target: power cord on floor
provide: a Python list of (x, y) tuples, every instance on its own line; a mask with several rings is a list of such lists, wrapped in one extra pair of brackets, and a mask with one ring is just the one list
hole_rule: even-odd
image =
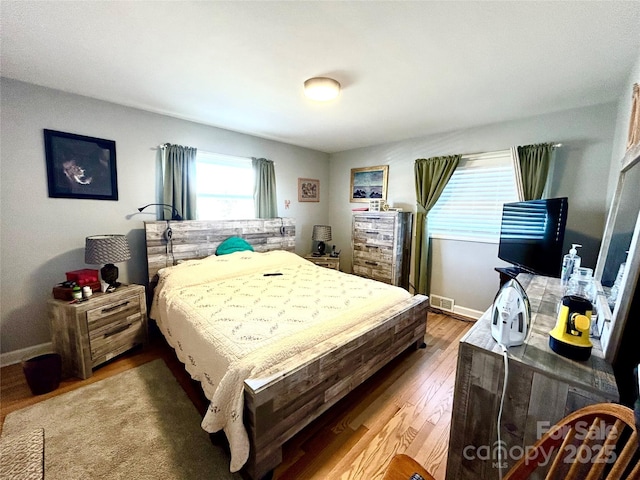
[(503, 480), (502, 453), (501, 426), (501, 421), (502, 415), (508, 380), (508, 352), (507, 348), (503, 344), (499, 344), (502, 350), (504, 361), (504, 375), (502, 395), (500, 403), (499, 411), (497, 419), (497, 456), (499, 475), (500, 480)]

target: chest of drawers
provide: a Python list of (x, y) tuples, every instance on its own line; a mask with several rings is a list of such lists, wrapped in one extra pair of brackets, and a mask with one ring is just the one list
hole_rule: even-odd
[(402, 287), (408, 290), (409, 284), (412, 214), (408, 212), (362, 212), (353, 215), (352, 227), (353, 270), (354, 274)]

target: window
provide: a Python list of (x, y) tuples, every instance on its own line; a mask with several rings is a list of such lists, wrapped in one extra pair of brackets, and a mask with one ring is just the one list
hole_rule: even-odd
[(255, 214), (253, 197), (254, 183), (254, 176), (251, 159), (198, 151), (196, 161), (197, 203), (197, 215), (199, 220), (231, 219), (254, 218)]
[(499, 151), (474, 155), (464, 155), (441, 196), (428, 215), (428, 227), (430, 236), (436, 238), (444, 238), (498, 243), (499, 239), (503, 203), (518, 201), (512, 156), (510, 150)]

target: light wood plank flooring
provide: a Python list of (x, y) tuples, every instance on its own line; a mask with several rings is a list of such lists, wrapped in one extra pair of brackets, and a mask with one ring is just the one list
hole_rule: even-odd
[[(405, 352), (288, 442), (284, 447), (283, 462), (274, 472), (274, 480), (380, 479), (388, 463), (395, 453), (406, 453), (425, 466), (437, 480), (444, 480), (459, 339), (473, 324), (444, 315), (430, 312), (427, 324), (426, 349)], [(150, 345), (132, 351), (95, 370), (93, 376), (87, 380), (72, 379), (64, 380), (56, 391), (35, 397), (29, 390), (19, 365), (6, 366), (0, 370), (0, 423), (11, 412), (135, 367), (157, 358), (163, 358), (200, 412), (204, 414), (208, 404), (197, 383), (192, 381), (174, 354), (158, 333), (152, 333)]]

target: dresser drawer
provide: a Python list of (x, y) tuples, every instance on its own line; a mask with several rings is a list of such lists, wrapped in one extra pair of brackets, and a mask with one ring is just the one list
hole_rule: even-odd
[(134, 346), (143, 343), (145, 338), (145, 330), (143, 322), (139, 319), (119, 325), (99, 336), (90, 337), (91, 357), (93, 366), (101, 364), (130, 349)]
[(87, 320), (92, 363), (101, 363), (127, 350), (144, 339), (145, 331), (140, 303), (138, 296), (132, 296), (123, 299), (113, 304), (87, 311)]
[(354, 263), (359, 263), (367, 261), (382, 263), (393, 264), (393, 251), (391, 247), (382, 246), (359, 244), (354, 244), (353, 249), (353, 255)]
[(395, 218), (390, 216), (372, 216), (356, 215), (353, 220), (354, 222), (354, 230), (372, 230), (389, 233), (393, 236), (395, 228)]
[(107, 328), (111, 325), (120, 321), (125, 321), (125, 319), (133, 315), (141, 316), (141, 307), (138, 295), (131, 295), (118, 300), (117, 302), (86, 311), (88, 329), (90, 333), (96, 330)]
[(377, 230), (366, 230), (356, 229), (353, 233), (353, 240), (354, 244), (372, 245), (392, 247), (393, 246), (394, 238), (393, 232), (388, 232)]
[(323, 267), (332, 269), (339, 270), (339, 264), (338, 262), (324, 261), (316, 261), (315, 264)]
[(362, 261), (353, 265), (353, 273), (360, 276), (380, 281), (386, 283), (392, 283), (392, 268), (390, 264), (370, 261)]

